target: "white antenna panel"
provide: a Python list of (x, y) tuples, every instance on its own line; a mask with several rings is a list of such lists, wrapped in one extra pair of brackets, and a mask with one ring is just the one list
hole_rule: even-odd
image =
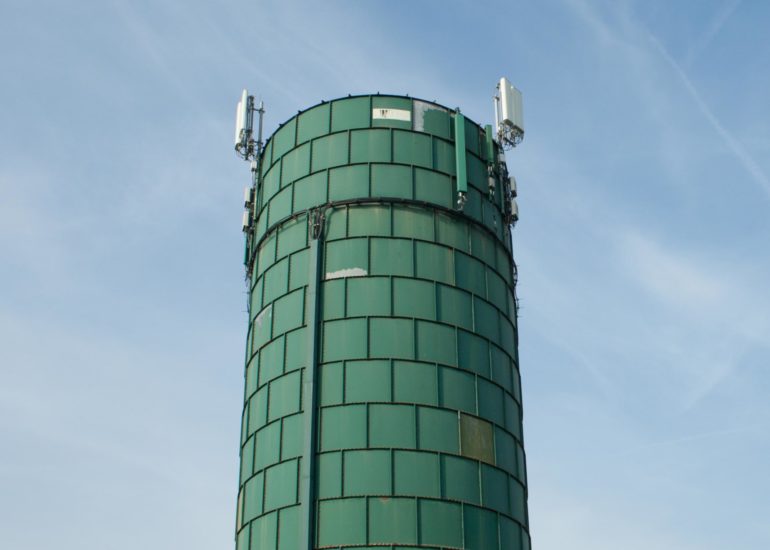
[(505, 78), (501, 78), (499, 83), (501, 110), (501, 123), (514, 129), (517, 133), (524, 134), (522, 93), (516, 88)]
[(240, 100), (237, 107), (236, 122), (235, 143), (236, 147), (242, 143), (243, 139), (243, 135), (242, 135), (248, 120), (248, 108), (249, 102), (248, 91), (244, 89)]
[(243, 127), (242, 112), (242, 103), (239, 101), (236, 108), (236, 118), (235, 131), (234, 142), (237, 147), (240, 144), (241, 140), (240, 138)]
[(511, 220), (514, 224), (519, 218), (519, 210), (518, 205), (516, 200), (512, 198), (510, 202), (511, 216), (510, 214)]
[(512, 176), (509, 179), (509, 185), (512, 197), (516, 197), (517, 195), (517, 185), (516, 178)]

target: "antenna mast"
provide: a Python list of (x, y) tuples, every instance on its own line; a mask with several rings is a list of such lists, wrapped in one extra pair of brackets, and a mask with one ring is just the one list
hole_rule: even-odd
[(499, 143), (505, 149), (509, 149), (521, 143), (524, 133), (522, 95), (520, 91), (516, 88), (505, 78), (501, 78), (497, 86), (494, 98), (496, 130)]
[[(258, 159), (262, 152), (262, 136), (264, 108), (264, 103), (260, 101), (259, 106), (255, 108), (255, 100), (253, 95), (249, 95), (247, 90), (244, 89), (236, 111), (236, 122), (235, 145), (236, 154), (245, 160), (249, 160)], [(253, 133), (254, 112), (259, 113), (258, 130), (257, 140), (254, 140)]]
[[(494, 159), (494, 148), (492, 144), (488, 145), (490, 162), (488, 167), (490, 194), (494, 191), (496, 179), (501, 179), (505, 206), (504, 213), (506, 223), (515, 225), (519, 218), (519, 211), (516, 199), (517, 195), (517, 185), (515, 177), (510, 175), (505, 160), (505, 151), (517, 146), (523, 139), (524, 133), (522, 93), (505, 78), (501, 78), (498, 83), (495, 94), (493, 98), (495, 111), (495, 126), (497, 142), (499, 146), (498, 159)], [(492, 127), (487, 125), (488, 139), (491, 139)]]
[[(244, 205), (246, 209), (244, 213), (242, 227), (248, 238), (253, 231), (253, 220), (256, 212), (258, 191), (260, 185), (262, 156), (264, 144), (262, 139), (264, 110), (264, 102), (260, 101), (259, 105), (255, 107), (255, 99), (253, 95), (249, 95), (248, 90), (244, 89), (236, 110), (235, 149), (237, 155), (245, 161), (250, 161), (252, 174), (252, 185), (244, 190)], [(254, 113), (258, 113), (258, 127), (256, 141), (253, 135)]]

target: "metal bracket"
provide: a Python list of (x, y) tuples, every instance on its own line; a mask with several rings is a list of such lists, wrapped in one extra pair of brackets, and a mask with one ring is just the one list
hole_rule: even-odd
[(308, 212), (309, 220), (309, 224), (310, 238), (313, 240), (317, 240), (322, 236), (325, 217), (323, 209), (320, 207), (312, 210)]

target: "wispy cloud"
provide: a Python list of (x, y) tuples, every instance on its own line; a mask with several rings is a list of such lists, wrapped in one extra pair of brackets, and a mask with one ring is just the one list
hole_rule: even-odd
[(661, 56), (675, 73), (682, 84), (693, 100), (699, 110), (742, 166), (751, 177), (764, 191), (770, 199), (770, 180), (759, 165), (744, 146), (724, 125), (704, 100), (698, 90), (682, 68), (653, 34), (647, 33), (649, 39)]
[[(688, 104), (666, 105), (670, 100), (658, 86), (661, 82), (666, 86), (666, 77), (674, 76), (682, 91), (688, 96), (698, 112), (712, 129), (726, 150), (730, 152), (756, 185), (770, 198), (770, 179), (757, 161), (708, 104), (681, 64), (670, 54), (660, 40), (631, 13), (628, 5), (621, 3), (616, 9), (603, 13), (592, 3), (582, 0), (563, 0), (583, 20), (591, 31), (597, 43), (625, 60), (627, 64), (627, 73), (635, 76), (638, 89), (644, 91), (644, 103), (653, 115), (659, 117), (661, 131), (666, 133), (668, 125), (677, 124), (670, 115), (680, 116), (682, 112), (691, 108)], [(668, 156), (666, 163), (682, 180), (683, 147), (687, 147), (680, 140), (677, 148), (676, 143), (661, 150)], [(741, 3), (734, 1), (725, 5), (713, 22), (707, 34), (713, 39)]]
[(743, 0), (730, 0), (722, 3), (718, 8), (707, 27), (697, 39), (691, 43), (685, 56), (684, 66), (689, 66), (706, 50), (711, 43), (719, 34), (741, 4)]
[(668, 304), (681, 307), (689, 312), (700, 314), (706, 311), (711, 311), (724, 302), (728, 294), (727, 283), (716, 276), (717, 270), (708, 270), (688, 260), (683, 252), (672, 252), (663, 248), (661, 244), (637, 232), (620, 232), (618, 250), (621, 258), (628, 268), (628, 274), (632, 277), (653, 296)]
[[(770, 304), (764, 296), (758, 298), (754, 293), (757, 284), (744, 274), (742, 266), (730, 265), (714, 257), (696, 258), (685, 250), (673, 248), (642, 234), (639, 230), (626, 230), (618, 229), (617, 257), (625, 265), (627, 276), (663, 307), (662, 317), (681, 325), (684, 329), (670, 345), (669, 352), (672, 367), (682, 366), (689, 375), (688, 389), (682, 396), (682, 410), (689, 410), (696, 406), (740, 367), (742, 357), (746, 350), (770, 345), (770, 334), (761, 334), (769, 327), (762, 314)], [(669, 338), (662, 331), (658, 342), (663, 343)]]

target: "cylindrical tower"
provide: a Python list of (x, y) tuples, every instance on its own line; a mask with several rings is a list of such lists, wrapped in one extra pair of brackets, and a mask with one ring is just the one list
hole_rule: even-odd
[(529, 549), (526, 476), (517, 345), (515, 275), (510, 236), (510, 190), (503, 156), (490, 127), (482, 128), (454, 110), (408, 97), (374, 95), (345, 98), (316, 105), (285, 122), (268, 140), (261, 157), (246, 253), (250, 295), (237, 526), (237, 550), (299, 550), (379, 547), (492, 550)]

